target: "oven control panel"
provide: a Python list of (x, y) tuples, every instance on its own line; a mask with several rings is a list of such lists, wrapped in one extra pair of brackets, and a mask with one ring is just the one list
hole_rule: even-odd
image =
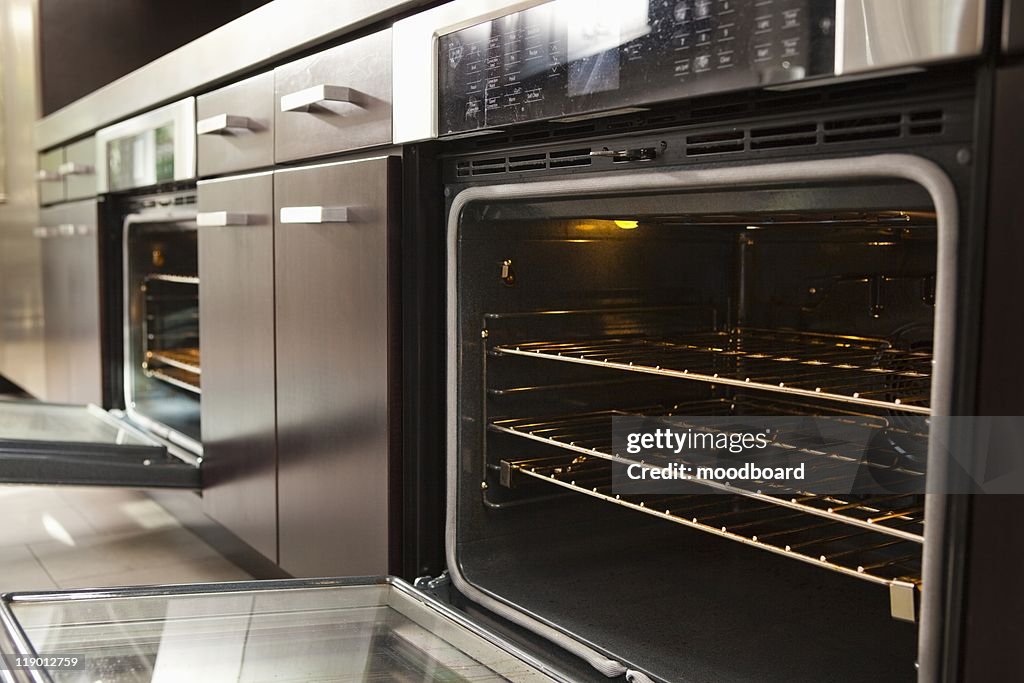
[(438, 39), (438, 133), (444, 136), (544, 119), (575, 121), (668, 100), (739, 89), (785, 84), (813, 77), (832, 75), (835, 69), (836, 0), (555, 0), (444, 35)]

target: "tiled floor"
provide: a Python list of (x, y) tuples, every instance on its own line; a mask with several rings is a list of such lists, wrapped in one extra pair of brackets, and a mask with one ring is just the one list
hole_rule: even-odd
[(108, 488), (0, 486), (0, 592), (164, 583), (242, 580), (250, 577), (195, 535), (180, 525), (171, 515), (141, 492)]

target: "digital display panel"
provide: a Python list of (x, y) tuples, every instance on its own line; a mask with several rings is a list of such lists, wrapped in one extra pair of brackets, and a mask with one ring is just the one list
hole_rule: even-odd
[(439, 135), (445, 136), (528, 121), (570, 117), (710, 93), (785, 83), (834, 72), (835, 1), (829, 0), (556, 0), (449, 34), (439, 38)]

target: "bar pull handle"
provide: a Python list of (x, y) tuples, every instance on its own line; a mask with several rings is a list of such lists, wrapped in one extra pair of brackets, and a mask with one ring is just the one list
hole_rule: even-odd
[(215, 211), (211, 212), (201, 212), (196, 214), (196, 222), (198, 227), (219, 227), (247, 225), (249, 221), (249, 214), (224, 211)]
[(58, 175), (62, 177), (77, 175), (90, 175), (94, 174), (95, 170), (94, 166), (75, 162), (68, 162), (61, 164), (58, 168)]
[(42, 170), (38, 170), (35, 177), (37, 182), (50, 182), (62, 180), (62, 176), (59, 172), (40, 169)]
[(280, 108), (282, 112), (299, 111), (308, 111), (310, 106), (323, 102), (342, 102), (360, 106), (359, 92), (349, 87), (321, 84), (299, 91), (283, 95), (280, 100)]
[(280, 212), (280, 223), (285, 224), (311, 224), (346, 223), (350, 221), (349, 207), (301, 206), (296, 207), (281, 207)]
[(197, 135), (222, 134), (233, 130), (253, 130), (253, 121), (249, 117), (225, 114), (220, 114), (214, 116), (201, 119), (196, 122), (196, 131)]

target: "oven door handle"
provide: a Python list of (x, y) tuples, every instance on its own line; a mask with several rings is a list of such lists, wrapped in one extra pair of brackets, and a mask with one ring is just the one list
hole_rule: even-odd
[(196, 135), (224, 134), (232, 130), (252, 130), (253, 126), (253, 122), (250, 118), (245, 116), (232, 115), (224, 113), (201, 119), (196, 123)]
[(307, 112), (311, 106), (323, 102), (341, 102), (361, 106), (361, 102), (358, 91), (348, 87), (325, 84), (315, 86), (281, 96), (280, 101), (280, 108), (282, 112)]
[(350, 208), (343, 206), (338, 207), (320, 206), (298, 206), (294, 207), (281, 207), (280, 212), (280, 223), (285, 224), (311, 224), (344, 223), (350, 222)]
[(200, 212), (196, 214), (196, 223), (198, 227), (217, 227), (238, 226), (247, 225), (249, 222), (250, 215), (246, 213), (223, 211), (213, 211), (209, 212)]

